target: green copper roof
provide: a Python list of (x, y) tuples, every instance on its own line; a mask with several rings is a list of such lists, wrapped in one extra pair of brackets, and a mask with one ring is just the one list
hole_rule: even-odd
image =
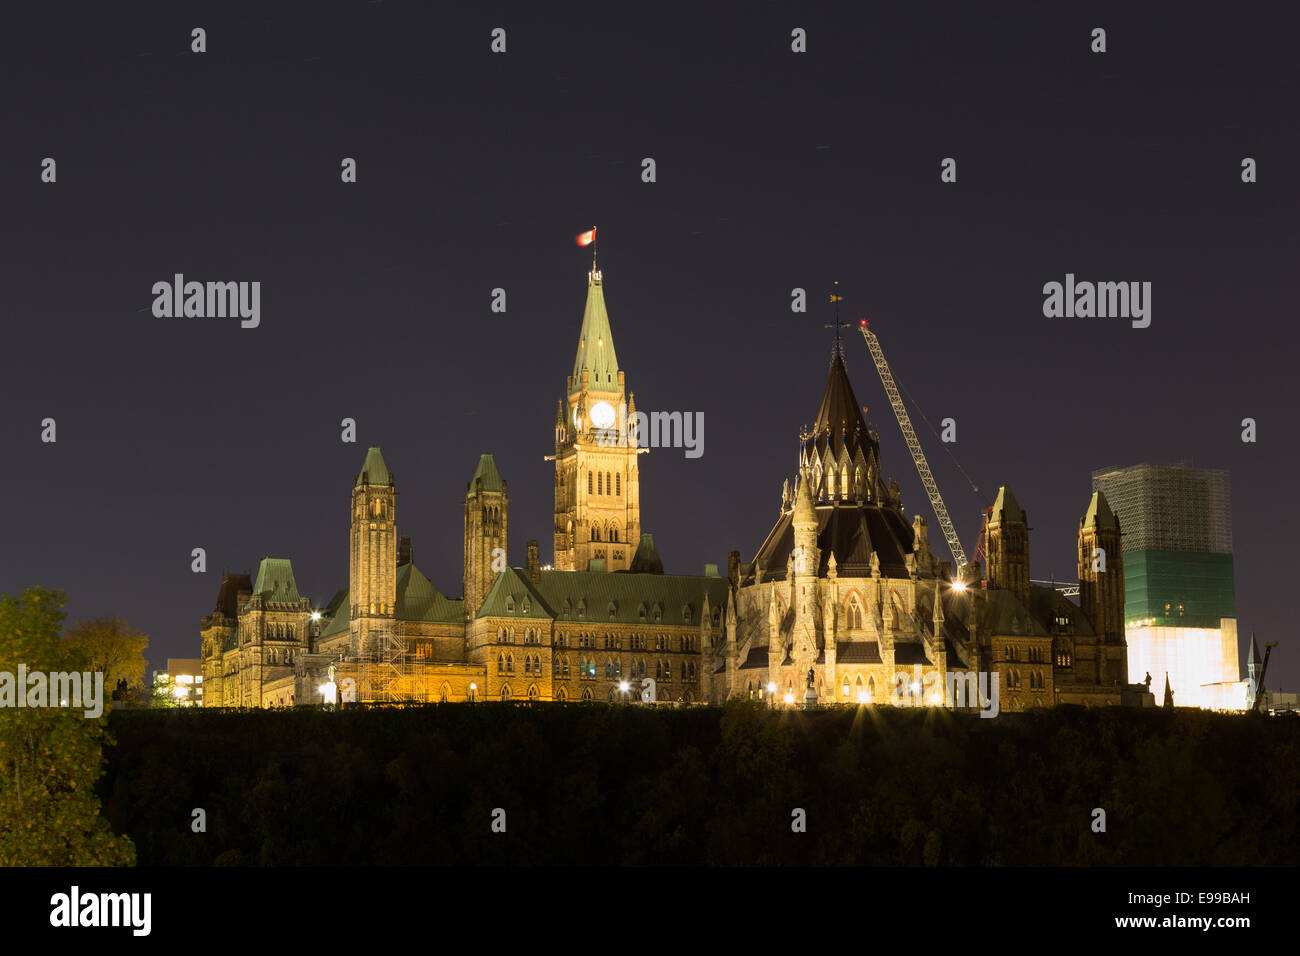
[(1007, 636), (1046, 637), (1049, 633), (1040, 620), (1034, 615), (1008, 590), (997, 589), (988, 591), (988, 602), (992, 636)]
[(380, 484), (385, 485), (389, 484), (391, 477), (378, 446), (371, 446), (368, 450), (363, 467), (357, 478), (354, 486), (360, 486), (365, 478), (371, 484)]
[(503, 485), (501, 477), (491, 454), (482, 454), (474, 473), (469, 483), (469, 491), (474, 492), (476, 481), (481, 478), (483, 482), (483, 491), (488, 492), (499, 492), (503, 490)]
[(406, 564), (397, 568), (395, 617), (397, 621), (440, 623), (464, 623), (464, 601), (447, 599), (413, 564)]
[(259, 596), (269, 602), (284, 603), (297, 603), (300, 599), (293, 573), (290, 559), (275, 559), (267, 557), (261, 561), (252, 591), (255, 596)]
[[(538, 581), (531, 581), (524, 569), (512, 568), (498, 577), (477, 616), (548, 619), (564, 622), (589, 622), (593, 628), (606, 623), (680, 625), (687, 623), (697, 627), (706, 594), (712, 612), (725, 607), (730, 583), (726, 578), (649, 574), (542, 570)], [(689, 609), (689, 622), (683, 615)]]
[(1084, 518), (1084, 527), (1092, 527), (1095, 519), (1099, 528), (1117, 528), (1118, 524), (1115, 516), (1102, 492), (1096, 491), (1092, 496), (1089, 506)]
[(589, 285), (580, 338), (573, 371), (572, 391), (576, 392), (581, 386), (581, 374), (584, 369), (590, 372), (589, 387), (598, 390), (617, 390), (619, 367), (612, 338), (612, 333), (606, 308), (601, 280), (589, 276)]
[(321, 640), (332, 637), (338, 634), (348, 632), (350, 623), (350, 604), (347, 591), (341, 591), (331, 603), (335, 608), (332, 618), (320, 635)]
[(663, 563), (656, 549), (652, 534), (648, 533), (642, 533), (641, 538), (628, 570), (634, 573), (664, 574)]
[(1008, 486), (1001, 486), (993, 506), (991, 520), (996, 521), (1000, 520), (1021, 522), (1025, 520), (1024, 514)]

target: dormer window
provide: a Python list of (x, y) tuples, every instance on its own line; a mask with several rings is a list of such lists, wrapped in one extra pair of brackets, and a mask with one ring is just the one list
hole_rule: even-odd
[(682, 607), (682, 614), (683, 622), (687, 624), (691, 624), (691, 608), (688, 604)]
[(513, 596), (509, 596), (507, 602), (507, 612), (513, 613), (515, 609), (515, 604)]

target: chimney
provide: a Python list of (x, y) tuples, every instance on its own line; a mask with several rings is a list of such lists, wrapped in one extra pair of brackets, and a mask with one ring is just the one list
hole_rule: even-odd
[(412, 563), (413, 557), (410, 536), (402, 535), (400, 539), (397, 556), (397, 565), (400, 566)]
[(540, 570), (539, 547), (538, 541), (534, 539), (527, 542), (526, 547), (526, 566), (529, 579), (533, 581), (540, 581)]

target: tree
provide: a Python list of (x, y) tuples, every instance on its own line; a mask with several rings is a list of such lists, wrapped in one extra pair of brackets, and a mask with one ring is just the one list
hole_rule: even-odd
[(68, 630), (63, 639), (71, 647), (85, 653), (91, 671), (103, 671), (105, 684), (110, 690), (116, 688), (119, 679), (125, 679), (130, 688), (142, 688), (147, 667), (145, 653), (149, 638), (117, 616), (86, 621)]
[[(84, 711), (57, 706), (7, 707), (0, 715), (0, 866), (47, 865), (129, 865), (135, 863), (135, 848), (128, 837), (114, 834), (100, 814), (100, 802), (93, 789), (102, 772), (108, 688), (104, 689), (104, 714), (97, 718), (86, 718)], [(89, 663), (84, 652), (60, 639), (65, 595), (43, 588), (29, 588), (19, 598), (0, 594), (0, 667), (16, 694), (26, 694), (27, 688), (16, 686), (20, 663), (28, 672), (84, 671)]]

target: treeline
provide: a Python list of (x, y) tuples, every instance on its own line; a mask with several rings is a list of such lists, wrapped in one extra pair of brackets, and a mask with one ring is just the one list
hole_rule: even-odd
[[(787, 712), (738, 701), (725, 708), (648, 709), (635, 706), (457, 704), (398, 710), (122, 711), (110, 715), (115, 739), (99, 789), (108, 821), (134, 841), (140, 865), (468, 865), (571, 864), (858, 865), (1292, 865), (1300, 856), (1300, 721), (1186, 711), (1058, 708), (991, 719), (890, 708)], [(206, 832), (193, 832), (193, 810), (205, 810)], [(492, 831), (496, 809), (504, 810), (505, 833)], [(798, 808), (804, 812), (807, 832), (796, 832)]]

